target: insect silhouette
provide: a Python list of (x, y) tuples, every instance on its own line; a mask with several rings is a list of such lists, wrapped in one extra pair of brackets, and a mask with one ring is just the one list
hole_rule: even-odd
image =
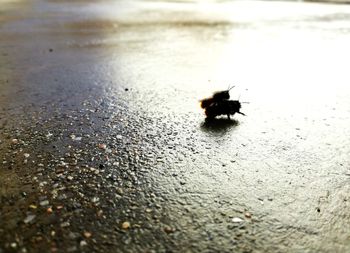
[(205, 112), (207, 119), (213, 119), (218, 116), (223, 115), (227, 115), (228, 119), (230, 119), (230, 115), (235, 115), (233, 114), (238, 113), (244, 115), (246, 115), (244, 113), (240, 112), (241, 106), (241, 102), (238, 100), (229, 100), (230, 98), (229, 91), (235, 86), (233, 86), (228, 88), (228, 89), (223, 91), (215, 92), (212, 97), (206, 98), (201, 100), (201, 108), (205, 109)]

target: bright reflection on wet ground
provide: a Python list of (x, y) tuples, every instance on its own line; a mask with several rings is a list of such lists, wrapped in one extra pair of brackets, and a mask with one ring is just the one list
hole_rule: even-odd
[[(64, 2), (50, 1), (38, 7), (42, 16), (33, 18), (30, 23), (16, 23), (16, 33), (25, 37), (28, 29), (41, 39), (36, 42), (45, 46), (49, 42), (62, 53), (57, 60), (63, 62), (67, 59), (77, 63), (87, 61), (97, 63), (87, 74), (93, 82), (101, 83), (103, 95), (111, 104), (122, 102), (133, 112), (141, 113), (146, 119), (143, 124), (145, 134), (153, 134), (156, 141), (162, 141), (158, 149), (151, 148), (150, 153), (162, 152), (162, 158), (149, 175), (156, 192), (165, 199), (170, 218), (180, 227), (189, 227), (194, 239), (200, 236), (192, 221), (209, 233), (217, 233), (215, 226), (207, 222), (220, 213), (230, 215), (231, 210), (250, 211), (260, 224), (260, 238), (272, 245), (274, 240), (265, 238), (271, 236), (278, 242), (289, 239), (300, 241), (286, 243), (293, 251), (305, 247), (326, 251), (335, 247), (341, 251), (350, 249), (349, 238), (341, 227), (350, 229), (349, 204), (345, 200), (349, 197), (350, 107), (350, 95), (348, 67), (350, 36), (350, 6), (326, 4), (291, 2), (218, 1), (105, 1), (96, 3), (92, 1)], [(231, 98), (247, 102), (241, 110), (248, 116), (235, 115), (235, 121), (220, 119), (213, 123), (206, 123), (198, 101), (214, 91), (224, 89), (233, 84), (237, 86), (231, 92)], [(40, 64), (31, 66), (29, 71), (40, 71)], [(68, 58), (71, 53), (80, 55), (82, 60)], [(130, 89), (127, 95), (120, 95), (124, 88)], [(53, 66), (58, 63), (48, 60), (45, 64)], [(11, 24), (1, 29), (11, 32)]]
[[(158, 180), (160, 190), (170, 198), (181, 199), (195, 212), (202, 213), (206, 210), (227, 212), (233, 206), (244, 207), (270, 223), (272, 219), (288, 226), (296, 226), (318, 233), (332, 218), (332, 214), (319, 216), (316, 211), (318, 205), (326, 205), (325, 209), (337, 209), (336, 213), (344, 215), (344, 203), (319, 203), (319, 199), (329, 191), (336, 195), (337, 189), (347, 196), (349, 178), (345, 175), (349, 169), (339, 164), (348, 164), (349, 143), (346, 129), (349, 124), (348, 116), (350, 111), (347, 66), (350, 24), (347, 19), (350, 14), (350, 7), (301, 3), (234, 2), (208, 3), (145, 3), (135, 12), (116, 13), (119, 35), (105, 39), (107, 44), (115, 40), (118, 46), (112, 50), (115, 60), (116, 78), (122, 78), (141, 95), (130, 103), (154, 117), (161, 117), (169, 127), (176, 121), (177, 144), (193, 150), (192, 154), (187, 152), (181, 156), (182, 147), (168, 154), (168, 169), (175, 172)], [(242, 106), (247, 117), (236, 116), (237, 123), (231, 125), (221, 122), (214, 126), (206, 126), (199, 114), (197, 100), (215, 90), (225, 89), (230, 83), (237, 86), (231, 93), (232, 97), (251, 102)], [(180, 191), (172, 193), (178, 186), (178, 179), (185, 182)], [(231, 205), (215, 205), (216, 201), (228, 201)], [(169, 209), (178, 210), (181, 219), (181, 207), (176, 204)], [(335, 239), (334, 235), (328, 235), (331, 241)], [(349, 226), (348, 215), (345, 222)]]

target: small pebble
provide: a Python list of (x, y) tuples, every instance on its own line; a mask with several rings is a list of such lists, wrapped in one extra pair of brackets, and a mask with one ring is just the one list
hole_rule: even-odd
[(100, 217), (102, 216), (103, 212), (103, 210), (99, 210), (97, 213), (97, 216)]
[(237, 223), (243, 222), (243, 219), (242, 219), (238, 217), (234, 217), (232, 220), (232, 222)]
[(42, 206), (46, 206), (49, 205), (49, 201), (48, 200), (44, 200), (39, 203), (41, 207)]
[(87, 246), (87, 242), (85, 240), (81, 240), (83, 241), (80, 241), (80, 247), (82, 247)]
[(35, 219), (36, 215), (30, 214), (32, 215), (28, 215), (24, 220), (25, 225), (26, 224), (30, 223)]
[(165, 226), (164, 228), (164, 232), (169, 233), (167, 234), (175, 232), (175, 229), (169, 226)]
[(122, 223), (122, 228), (124, 229), (126, 229), (130, 228), (130, 223), (127, 221), (126, 221)]
[(68, 222), (63, 222), (63, 224), (62, 222), (60, 226), (63, 228), (70, 226), (70, 223)]
[(83, 231), (85, 232), (83, 233), (85, 238), (90, 238), (92, 235), (92, 233), (87, 231)]
[(247, 218), (251, 218), (252, 217), (251, 213), (247, 212), (245, 212), (245, 217)]
[(106, 147), (106, 144), (100, 144), (97, 146), (101, 149), (106, 149), (107, 145)]

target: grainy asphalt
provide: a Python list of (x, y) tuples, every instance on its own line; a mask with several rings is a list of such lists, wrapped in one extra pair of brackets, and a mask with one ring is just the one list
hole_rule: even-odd
[[(121, 1), (11, 1), (2, 1), (0, 12), (0, 252), (9, 252), (350, 252), (350, 164), (349, 155), (350, 95), (348, 69), (350, 30), (350, 7), (345, 5), (281, 2), (263, 2)], [(219, 89), (224, 89), (235, 83), (231, 98), (249, 102), (242, 109), (248, 116), (235, 116), (231, 122), (223, 118), (207, 124), (197, 101)]]

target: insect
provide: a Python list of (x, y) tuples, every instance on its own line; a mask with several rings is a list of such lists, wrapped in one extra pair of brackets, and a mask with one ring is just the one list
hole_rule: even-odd
[(227, 90), (216, 92), (212, 95), (214, 96), (204, 99), (200, 100), (201, 104), (201, 108), (205, 109), (206, 108), (210, 106), (211, 104), (216, 103), (221, 101), (226, 100), (230, 98), (229, 91), (236, 86), (231, 86), (233, 87), (229, 87)]
[(217, 92), (214, 93), (212, 97), (207, 98), (200, 101), (201, 103), (201, 108), (205, 109), (205, 112), (207, 119), (213, 119), (217, 116), (223, 115), (227, 115), (228, 119), (230, 119), (230, 115), (235, 115), (233, 114), (238, 113), (244, 115), (246, 115), (244, 113), (240, 112), (241, 106), (241, 102), (238, 100), (229, 100), (230, 98), (229, 91), (235, 86), (232, 86), (226, 90)]

